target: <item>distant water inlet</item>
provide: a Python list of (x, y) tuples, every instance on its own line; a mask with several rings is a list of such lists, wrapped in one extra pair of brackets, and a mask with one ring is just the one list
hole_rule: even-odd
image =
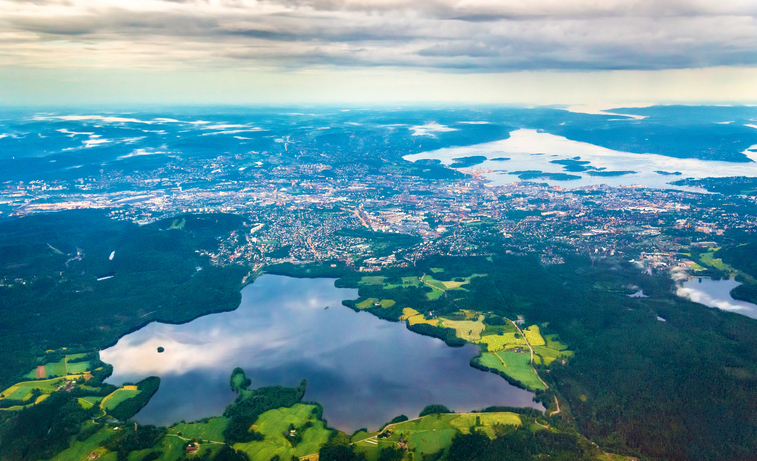
[(335, 288), (333, 279), (303, 279), (266, 275), (242, 290), (242, 303), (236, 311), (205, 316), (183, 325), (152, 324), (120, 339), (116, 345), (101, 352), (101, 358), (114, 366), (114, 375), (107, 381), (117, 384), (155, 375), (162, 379), (159, 391), (135, 418), (139, 423), (167, 425), (183, 420), (189, 421), (220, 414), (236, 395), (230, 391), (229, 378), (234, 367), (242, 367), (255, 387), (274, 385), (296, 386), (303, 377), (308, 383), (305, 400), (320, 402), (330, 425), (348, 432), (365, 426), (375, 429), (402, 413), (414, 417), (428, 404), (441, 403), (457, 411), (468, 411), (498, 405), (540, 408), (532, 399), (532, 394), (509, 384), (501, 377), (471, 368), (468, 361), (479, 352), (474, 345), (451, 349), (440, 340), (411, 333), (403, 324), (384, 321), (364, 312), (357, 313), (341, 305), (341, 300), (357, 298), (357, 290)]
[(730, 291), (741, 284), (732, 279), (716, 280), (706, 277), (693, 277), (683, 283), (677, 292), (678, 295), (707, 306), (741, 314), (753, 318), (757, 318), (757, 305), (750, 303), (733, 299), (730, 294)]

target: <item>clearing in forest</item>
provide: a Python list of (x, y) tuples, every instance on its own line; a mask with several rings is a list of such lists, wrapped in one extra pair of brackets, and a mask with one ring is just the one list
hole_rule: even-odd
[(229, 419), (225, 417), (213, 417), (198, 422), (190, 423), (179, 423), (169, 428), (167, 433), (178, 435), (185, 438), (209, 441), (224, 442), (223, 433), (227, 426)]
[[(319, 452), (320, 447), (329, 439), (331, 431), (326, 429), (322, 420), (318, 419), (316, 413), (317, 409), (316, 405), (296, 404), (289, 408), (283, 408), (267, 411), (259, 416), (252, 428), (264, 435), (264, 440), (235, 444), (234, 449), (243, 451), (249, 455), (251, 461), (268, 461), (276, 456), (280, 459), (287, 460), (294, 456), (299, 457)], [(290, 432), (294, 426), (294, 433)]]

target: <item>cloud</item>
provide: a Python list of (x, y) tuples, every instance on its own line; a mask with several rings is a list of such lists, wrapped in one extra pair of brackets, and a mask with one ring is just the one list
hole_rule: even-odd
[(599, 70), (632, 69), (642, 70), (722, 66), (752, 66), (757, 64), (757, 2), (741, 0), (671, 0), (664, 2), (648, 0), (533, 0), (528, 2), (512, 0), (281, 0), (277, 1), (229, 0), (40, 0), (35, 2), (0, 0), (0, 65), (11, 66), (172, 69), (282, 69), (318, 67), (388, 67), (496, 72), (519, 70)]

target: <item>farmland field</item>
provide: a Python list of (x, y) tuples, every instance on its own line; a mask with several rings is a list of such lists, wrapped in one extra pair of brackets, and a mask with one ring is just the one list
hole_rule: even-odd
[(540, 381), (530, 363), (530, 355), (528, 352), (522, 353), (518, 353), (507, 351), (502, 352), (492, 352), (484, 353), (477, 359), (479, 363), (487, 367), (503, 372), (508, 376), (520, 382), (530, 389), (545, 389), (544, 384)]
[(545, 335), (546, 343), (547, 347), (556, 350), (561, 351), (567, 349), (567, 346), (563, 344), (557, 339), (559, 337), (555, 334), (551, 334), (549, 335)]
[(477, 342), (486, 344), (489, 352), (491, 352), (504, 350), (507, 346), (525, 346), (525, 340), (522, 338), (516, 338), (517, 333), (511, 332), (500, 335), (497, 334), (493, 335), (483, 335)]
[(477, 320), (452, 320), (444, 318), (441, 319), (442, 326), (446, 328), (452, 328), (456, 330), (456, 336), (467, 341), (476, 341), (481, 339), (481, 333), (484, 331), (485, 327), (483, 323), (484, 316), (480, 315)]
[(78, 398), (79, 403), (84, 409), (88, 409), (98, 404), (102, 401), (103, 397), (97, 396), (88, 396), (86, 397)]
[(427, 285), (433, 288), (436, 288), (443, 291), (446, 289), (444, 282), (434, 279), (431, 275), (427, 275), (423, 277), (423, 282)]
[(539, 327), (537, 325), (533, 325), (523, 330), (525, 336), (531, 346), (542, 346), (546, 344), (544, 338), (541, 336)]
[(435, 300), (441, 297), (444, 293), (444, 291), (434, 287), (432, 287), (432, 292), (426, 293), (427, 298), (430, 300)]
[(545, 389), (544, 384), (540, 381), (530, 363), (530, 355), (528, 352), (524, 353), (518, 353), (507, 351), (494, 353), (504, 361), (506, 365), (503, 370), (507, 375), (522, 383), (530, 389)]
[(173, 426), (169, 429), (169, 434), (176, 434), (186, 438), (201, 440), (214, 441), (222, 442), (224, 440), (223, 435), (223, 431), (228, 424), (228, 418), (222, 417), (213, 417), (206, 422), (184, 423), (180, 423)]
[[(79, 354), (71, 354), (66, 356), (58, 362), (54, 362), (43, 365), (44, 369), (45, 378), (62, 377), (70, 374), (85, 373), (90, 370), (91, 365), (89, 361), (69, 363), (68, 362), (85, 356), (86, 354), (81, 353)], [(38, 376), (36, 368), (23, 376), (29, 379), (34, 379)]]
[[(51, 461), (65, 461), (86, 460), (91, 453), (96, 451), (101, 456), (108, 452), (105, 448), (99, 448), (117, 433), (111, 428), (106, 426), (84, 441), (73, 440), (69, 448), (57, 454)], [(96, 459), (102, 459), (100, 456)]]
[(162, 453), (158, 459), (161, 461), (174, 461), (185, 458), (186, 454), (185, 449), (187, 442), (180, 438), (169, 434), (163, 438), (159, 448)]
[(31, 393), (33, 389), (38, 388), (44, 393), (52, 393), (64, 382), (64, 378), (55, 378), (53, 379), (34, 381), (27, 381), (15, 384), (3, 392), (4, 398), (23, 400), (27, 398)]
[(574, 352), (565, 350), (561, 351), (550, 348), (546, 346), (533, 346), (534, 353), (541, 357), (545, 365), (549, 365), (555, 360), (559, 358), (564, 358), (571, 357)]
[[(297, 404), (290, 408), (282, 408), (268, 411), (260, 415), (252, 428), (265, 436), (265, 440), (233, 445), (235, 449), (246, 452), (252, 461), (267, 461), (278, 455), (282, 460), (289, 459), (293, 456), (299, 457), (318, 452), (321, 446), (328, 440), (330, 433), (324, 426), (323, 422), (317, 419), (313, 411), (317, 407), (313, 405)], [(300, 432), (302, 439), (295, 447), (284, 437), (283, 433), (289, 433), (290, 425), (294, 425)], [(305, 428), (306, 423), (311, 423), (311, 427)]]
[(382, 276), (363, 276), (361, 279), (360, 283), (366, 285), (383, 285), (386, 277)]
[(436, 452), (449, 447), (457, 433), (470, 433), (470, 427), (476, 425), (476, 420), (478, 416), (480, 424), (479, 428), (491, 437), (495, 436), (493, 428), (496, 424), (511, 425), (521, 425), (521, 418), (515, 413), (478, 413), (476, 414), (439, 414), (429, 415), (422, 418), (395, 424), (390, 427), (392, 434), (389, 438), (375, 440), (377, 444), (365, 442), (360, 442), (355, 445), (357, 451), (364, 453), (369, 461), (376, 460), (381, 449), (388, 446), (394, 446), (401, 436), (408, 442), (409, 449), (414, 452), (414, 459), (422, 459), (422, 455)]
[(425, 323), (436, 327), (438, 323), (438, 319), (426, 319), (423, 314), (416, 314), (407, 318), (408, 324), (412, 325), (420, 323)]
[(108, 411), (113, 409), (120, 403), (139, 394), (142, 391), (136, 390), (128, 390), (121, 388), (123, 389), (118, 389), (109, 395), (104, 398), (101, 403), (101, 407)]
[(476, 425), (477, 417), (480, 424), (477, 428), (484, 431), (491, 439), (495, 438), (495, 433), (493, 428), (496, 424), (518, 426), (522, 424), (520, 416), (514, 413), (481, 413), (479, 414), (466, 414), (460, 415), (450, 421), (450, 425), (465, 434), (470, 433), (470, 428)]
[(396, 301), (389, 299), (382, 299), (380, 300), (376, 298), (368, 298), (356, 304), (359, 309), (364, 309), (368, 308), (373, 307), (377, 304), (384, 308), (390, 307), (394, 305)]

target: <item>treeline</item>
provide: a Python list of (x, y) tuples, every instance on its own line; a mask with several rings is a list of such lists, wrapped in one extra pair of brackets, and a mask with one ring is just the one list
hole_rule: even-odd
[(510, 432), (493, 440), (484, 434), (475, 430), (468, 434), (461, 434), (455, 437), (444, 459), (448, 461), (484, 461), (550, 459), (578, 461), (587, 460), (604, 459), (603, 454), (600, 450), (578, 436), (573, 434), (553, 432), (548, 430), (539, 430), (535, 432), (523, 427), (518, 427)]
[(752, 277), (751, 280), (737, 275), (737, 281), (742, 282), (742, 285), (738, 286), (731, 291), (731, 296), (736, 299), (752, 303), (757, 303), (757, 283), (754, 281), (757, 276), (757, 243), (752, 242), (745, 245), (732, 246), (727, 248), (723, 248), (716, 252), (715, 257), (720, 258), (727, 264), (744, 272)]

